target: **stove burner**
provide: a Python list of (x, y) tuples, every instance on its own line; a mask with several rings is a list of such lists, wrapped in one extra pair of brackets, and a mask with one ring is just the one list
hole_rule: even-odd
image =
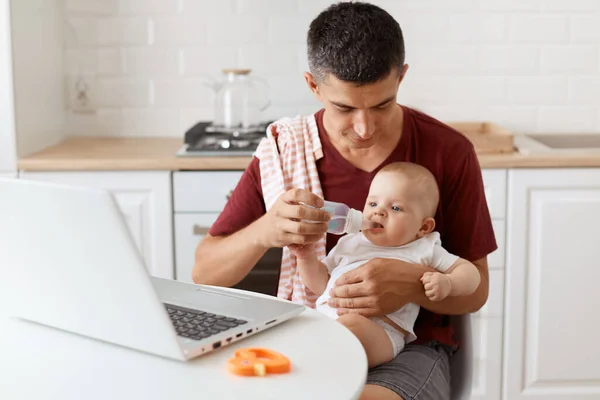
[(217, 130), (207, 122), (200, 122), (188, 130), (185, 135), (185, 144), (183, 148), (178, 151), (177, 156), (251, 156), (254, 152), (262, 139), (266, 137), (265, 132), (268, 124), (265, 124), (255, 130), (222, 132)]
[(193, 143), (189, 145), (188, 150), (199, 151), (204, 149), (209, 150), (215, 150), (220, 149), (234, 151), (238, 149), (245, 150), (255, 150), (259, 143), (266, 136), (260, 135), (246, 136), (242, 138), (231, 137), (224, 135), (214, 135), (208, 136), (208, 134), (205, 136), (201, 136)]

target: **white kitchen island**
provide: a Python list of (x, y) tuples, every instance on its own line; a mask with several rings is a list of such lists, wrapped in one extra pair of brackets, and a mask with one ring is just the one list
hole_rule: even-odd
[[(0, 317), (0, 399), (12, 400), (54, 399), (59, 400), (121, 400), (142, 399), (149, 400), (246, 399), (250, 400), (287, 399), (291, 400), (324, 399), (354, 400), (358, 398), (366, 381), (367, 371), (366, 355), (359, 341), (341, 324), (308, 308), (302, 314), (273, 328), (187, 362), (171, 360), (24, 321), (6, 318), (6, 309)], [(264, 377), (242, 377), (228, 373), (225, 362), (234, 355), (235, 350), (248, 347), (264, 347), (280, 352), (291, 360), (292, 370), (285, 374), (270, 374)]]

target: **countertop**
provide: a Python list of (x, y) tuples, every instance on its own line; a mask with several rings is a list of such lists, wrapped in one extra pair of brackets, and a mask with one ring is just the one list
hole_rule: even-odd
[[(121, 170), (243, 170), (251, 162), (251, 157), (177, 157), (176, 153), (184, 143), (179, 138), (69, 138), (60, 143), (28, 156), (18, 159), (18, 169), (30, 171), (98, 171)], [(537, 154), (525, 155), (515, 152), (503, 154), (479, 154), (479, 161), (482, 168), (550, 168), (573, 167), (600, 167), (600, 153), (560, 154)]]

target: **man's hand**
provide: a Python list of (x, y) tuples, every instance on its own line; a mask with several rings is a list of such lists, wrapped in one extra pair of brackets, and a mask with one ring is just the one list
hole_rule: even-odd
[(260, 232), (257, 236), (260, 244), (265, 248), (282, 247), (294, 244), (302, 245), (317, 242), (327, 231), (330, 214), (322, 209), (314, 208), (323, 206), (323, 200), (316, 195), (306, 190), (300, 189), (293, 189), (282, 194), (270, 210), (259, 220), (260, 226)]
[(425, 291), (425, 295), (432, 301), (440, 301), (446, 298), (450, 293), (452, 289), (452, 282), (449, 275), (444, 274), (439, 272), (426, 272), (421, 279)]
[(336, 282), (336, 286), (331, 292), (330, 306), (337, 309), (338, 314), (353, 313), (358, 313), (365, 316), (376, 316), (380, 317), (397, 310), (408, 303), (415, 303), (430, 311), (439, 314), (453, 315), (477, 312), (485, 303), (488, 295), (488, 277), (487, 258), (472, 261), (481, 274), (481, 281), (477, 289), (473, 294), (466, 296), (450, 296), (440, 301), (431, 301), (426, 295), (420, 280), (425, 272), (436, 272), (433, 268), (417, 264), (412, 264), (394, 259), (374, 259), (359, 267), (342, 275)]
[(380, 317), (390, 313), (396, 311), (406, 304), (414, 301), (423, 290), (419, 280), (426, 270), (422, 265), (408, 263), (394, 259), (375, 258), (355, 269), (344, 274), (336, 281), (336, 285), (331, 292), (330, 306), (337, 309), (338, 314), (357, 313), (367, 317), (376, 316)]

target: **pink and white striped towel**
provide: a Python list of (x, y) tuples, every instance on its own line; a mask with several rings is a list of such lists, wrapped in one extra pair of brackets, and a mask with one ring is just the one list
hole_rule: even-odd
[[(323, 154), (317, 125), (313, 114), (309, 116), (298, 116), (294, 118), (283, 118), (271, 124), (267, 129), (267, 137), (261, 141), (255, 153), (259, 161), (262, 190), (267, 212), (283, 193), (294, 188), (306, 189), (323, 198), (323, 194), (316, 166), (316, 160), (322, 158)], [(296, 259), (287, 247), (284, 247), (277, 296), (298, 303), (314, 308), (315, 301), (319, 297), (304, 286), (296, 266)], [(325, 236), (316, 243), (316, 250), (319, 260), (326, 256), (325, 244)]]

